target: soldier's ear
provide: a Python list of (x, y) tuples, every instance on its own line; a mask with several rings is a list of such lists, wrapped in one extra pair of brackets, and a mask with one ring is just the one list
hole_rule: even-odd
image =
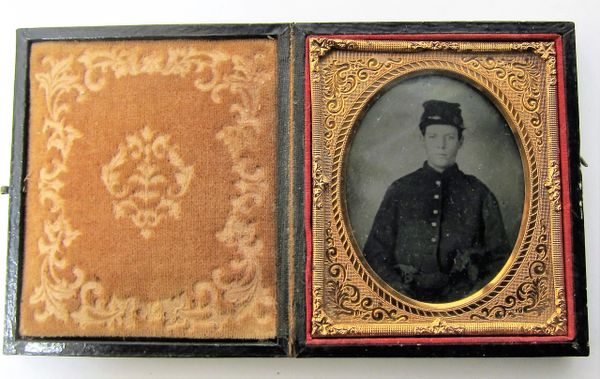
[(426, 143), (425, 141), (425, 137), (423, 133), (419, 133), (419, 139), (422, 146), (422, 148), (427, 149)]
[(464, 140), (464, 136), (462, 134), (459, 139), (459, 147), (460, 149), (463, 145)]

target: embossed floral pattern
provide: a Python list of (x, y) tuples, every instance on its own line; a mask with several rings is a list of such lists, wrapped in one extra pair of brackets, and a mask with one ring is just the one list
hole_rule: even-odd
[[(169, 143), (170, 137), (164, 134), (157, 134), (146, 126), (140, 132), (126, 137), (126, 142), (120, 145), (116, 154), (109, 163), (102, 167), (101, 177), (108, 191), (115, 199), (113, 203), (113, 211), (116, 219), (129, 218), (139, 230), (142, 236), (147, 240), (152, 236), (153, 230), (165, 217), (179, 218), (181, 210), (178, 200), (187, 192), (193, 175), (193, 166), (186, 166), (178, 152), (177, 147)], [(133, 164), (129, 172), (124, 171), (124, 167), (127, 162)], [(171, 172), (166, 176), (161, 168), (165, 166)]]
[[(143, 54), (134, 48), (88, 49), (78, 56), (72, 55), (62, 59), (46, 55), (33, 82), (43, 90), (44, 114), (43, 132), (47, 157), (38, 173), (39, 200), (46, 212), (42, 233), (37, 242), (40, 262), (39, 277), (27, 304), (32, 308), (35, 321), (41, 323), (53, 318), (76, 325), (77, 334), (85, 335), (85, 328), (92, 327), (109, 335), (130, 334), (143, 323), (158, 330), (159, 335), (192, 336), (219, 336), (267, 337), (273, 335), (275, 326), (275, 295), (272, 286), (263, 282), (260, 258), (265, 252), (256, 215), (268, 196), (267, 173), (262, 169), (252, 148), (267, 130), (266, 119), (261, 112), (260, 95), (273, 74), (260, 68), (265, 57), (259, 51), (246, 56), (231, 54), (218, 50), (200, 50), (192, 47), (157, 49)], [(77, 104), (88, 101), (91, 95), (102, 90), (119, 78), (141, 74), (188, 77), (194, 89), (207, 93), (212, 103), (221, 103), (226, 93), (233, 103), (228, 106), (231, 121), (217, 129), (215, 138), (223, 143), (230, 155), (232, 179), (236, 189), (224, 224), (217, 233), (217, 240), (232, 250), (232, 258), (211, 272), (209, 280), (200, 281), (172, 297), (153, 299), (116, 296), (92, 273), (85, 272), (70, 260), (73, 241), (84, 237), (74, 221), (68, 218), (63, 190), (70, 157), (78, 139), (84, 136), (76, 125), (69, 125), (66, 116)], [(179, 202), (187, 193), (195, 171), (180, 154), (176, 143), (156, 126), (147, 126), (127, 136), (110, 161), (103, 166), (99, 173), (105, 188), (113, 199), (113, 216), (133, 222), (144, 239), (151, 238), (159, 225), (167, 216), (176, 219), (182, 212)]]

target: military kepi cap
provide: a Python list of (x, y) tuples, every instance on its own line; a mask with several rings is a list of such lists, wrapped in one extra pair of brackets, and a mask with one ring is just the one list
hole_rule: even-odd
[(461, 132), (464, 128), (460, 105), (457, 103), (451, 103), (439, 100), (429, 100), (423, 103), (424, 111), (422, 115), (419, 127), (423, 135), (427, 126), (435, 124), (442, 124), (454, 126)]

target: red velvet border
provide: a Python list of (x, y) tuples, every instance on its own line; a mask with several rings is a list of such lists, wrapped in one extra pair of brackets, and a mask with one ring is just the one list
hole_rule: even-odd
[[(307, 250), (305, 275), (306, 285), (305, 289), (306, 303), (306, 326), (305, 333), (307, 345), (378, 345), (401, 344), (437, 344), (518, 343), (542, 343), (565, 342), (573, 340), (575, 336), (573, 286), (571, 213), (569, 178), (569, 161), (564, 70), (562, 39), (558, 34), (410, 34), (406, 35), (319, 35), (318, 37), (342, 39), (407, 40), (461, 40), (466, 41), (479, 40), (516, 41), (531, 40), (555, 42), (556, 51), (558, 114), (561, 178), (563, 217), (563, 235), (565, 270), (565, 281), (567, 308), (567, 336), (480, 336), (458, 337), (397, 337), (313, 338), (311, 334), (312, 294), (312, 221), (311, 212), (312, 208), (311, 165), (311, 103), (309, 54), (306, 53), (305, 74), (305, 101), (304, 105), (305, 119), (305, 206), (304, 213)], [(306, 36), (306, 51), (309, 52), (309, 38), (317, 36)]]
[(308, 344), (313, 340), (311, 334), (312, 298), (312, 219), (311, 215), (312, 205), (312, 168), (311, 159), (312, 155), (311, 146), (312, 132), (311, 107), (310, 74), (309, 37), (306, 38), (305, 55), (305, 101), (304, 105), (305, 121), (305, 168), (304, 172), (305, 178), (305, 199), (304, 217), (305, 223), (306, 249), (305, 283), (306, 315), (305, 313), (306, 325), (306, 340)]

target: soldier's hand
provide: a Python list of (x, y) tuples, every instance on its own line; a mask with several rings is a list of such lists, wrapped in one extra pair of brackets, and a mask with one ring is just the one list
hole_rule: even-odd
[(404, 284), (407, 285), (413, 282), (414, 280), (414, 275), (419, 272), (418, 271), (414, 266), (410, 265), (400, 264), (398, 264), (393, 267), (398, 271), (398, 272)]
[(470, 254), (469, 254), (463, 250), (457, 249), (454, 258), (453, 265), (451, 271), (451, 273), (456, 273), (465, 271), (470, 265), (471, 263), (471, 259)]
[(473, 283), (476, 282), (479, 276), (479, 270), (476, 265), (470, 265), (468, 271), (469, 280)]

